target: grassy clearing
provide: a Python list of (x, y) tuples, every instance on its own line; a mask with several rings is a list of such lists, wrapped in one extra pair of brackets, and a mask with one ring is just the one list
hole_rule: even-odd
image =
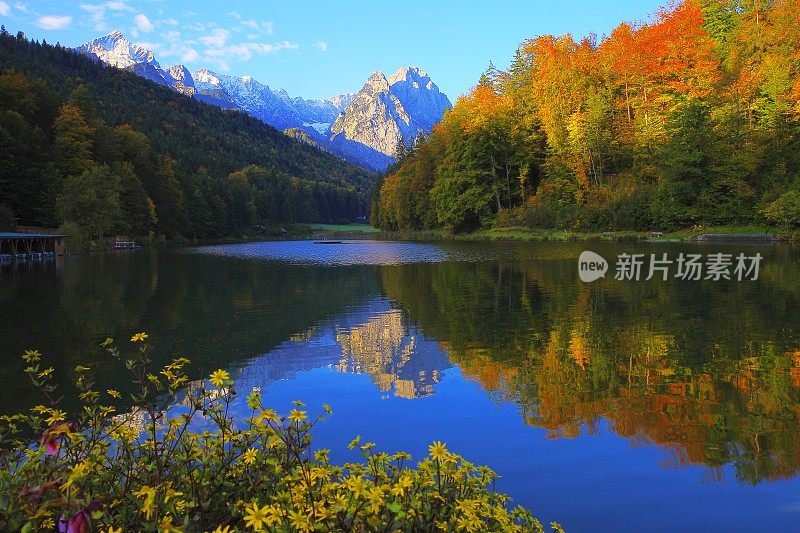
[(331, 233), (365, 233), (369, 234), (376, 233), (380, 233), (381, 229), (365, 224), (310, 224), (308, 225), (314, 232)]

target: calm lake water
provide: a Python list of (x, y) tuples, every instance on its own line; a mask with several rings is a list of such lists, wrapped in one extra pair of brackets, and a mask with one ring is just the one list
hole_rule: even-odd
[[(497, 485), (545, 521), (558, 520), (570, 531), (785, 530), (798, 528), (800, 505), (800, 248), (741, 245), (485, 243), (423, 244), (359, 241), (341, 245), (283, 242), (124, 252), (71, 258), (63, 262), (0, 269), (0, 353), (6, 370), (0, 376), (0, 412), (19, 411), (40, 402), (23, 378), (19, 354), (26, 348), (37, 348), (58, 368), (62, 394), (69, 395), (70, 369), (79, 363), (94, 366), (97, 383), (126, 391), (130, 386), (124, 370), (97, 346), (109, 335), (125, 343), (133, 332), (148, 331), (159, 363), (181, 354), (192, 359), (191, 376), (200, 380), (217, 367), (230, 370), (241, 393), (260, 386), (265, 402), (283, 412), (298, 398), (318, 413), (327, 401), (335, 414), (316, 428), (314, 446), (332, 448), (334, 461), (355, 459), (345, 446), (357, 434), (388, 451), (405, 450), (420, 458), (435, 439), (477, 463), (489, 464), (502, 476)], [(615, 281), (612, 261), (621, 253), (720, 253), (763, 254), (759, 281)], [(577, 257), (588, 248), (611, 260), (612, 273), (591, 285), (579, 281)]]

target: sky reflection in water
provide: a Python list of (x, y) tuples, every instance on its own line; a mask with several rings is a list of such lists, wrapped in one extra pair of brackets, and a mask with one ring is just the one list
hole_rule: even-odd
[[(161, 362), (176, 354), (190, 356), (195, 380), (220, 367), (230, 369), (241, 397), (234, 402), (236, 416), (245, 417), (244, 395), (257, 386), (268, 405), (287, 413), (292, 400), (304, 400), (313, 414), (329, 402), (335, 413), (316, 430), (314, 446), (332, 448), (334, 460), (349, 460), (346, 444), (358, 433), (387, 451), (406, 450), (420, 458), (431, 441), (441, 439), (474, 462), (489, 464), (502, 475), (498, 485), (545, 520), (559, 520), (574, 532), (597, 528), (630, 531), (694, 528), (703, 530), (792, 529), (800, 516), (800, 429), (800, 334), (800, 260), (794, 247), (766, 248), (762, 279), (755, 283), (619, 282), (609, 278), (588, 286), (577, 279), (577, 258), (584, 244), (459, 243), (429, 244), (360, 241), (342, 245), (320, 245), (309, 242), (254, 243), (81, 258), (69, 261), (62, 271), (41, 270), (0, 276), (0, 304), (16, 311), (0, 324), (0, 335), (13, 341), (0, 348), (10, 362), (23, 347), (33, 346), (69, 365), (80, 359), (98, 368), (97, 380), (125, 390), (120, 370), (90, 350), (107, 336), (126, 338), (134, 331), (147, 330)], [(683, 245), (592, 245), (607, 258), (621, 251), (664, 252), (711, 249)], [(0, 397), (4, 410), (19, 406), (27, 391), (18, 380), (6, 379)]]

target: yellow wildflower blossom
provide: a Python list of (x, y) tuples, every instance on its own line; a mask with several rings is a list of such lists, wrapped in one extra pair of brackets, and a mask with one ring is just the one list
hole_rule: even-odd
[(379, 512), (382, 507), (384, 503), (384, 493), (382, 488), (377, 486), (372, 488), (369, 492), (368, 496), (370, 507), (371, 512), (375, 513)]
[(172, 517), (168, 515), (168, 516), (164, 517), (159, 524), (159, 529), (161, 533), (182, 533), (182, 529), (177, 526), (173, 525), (173, 521)]
[(448, 452), (445, 445), (439, 441), (434, 441), (429, 447), (429, 451), (430, 455), (433, 459), (440, 460), (446, 459), (448, 456)]
[(214, 386), (218, 387), (222, 387), (226, 381), (230, 379), (229, 373), (224, 370), (220, 369), (211, 373), (210, 377), (210, 381)]
[(156, 494), (156, 489), (148, 486), (144, 486), (138, 491), (134, 492), (134, 495), (138, 497), (144, 498), (142, 503), (141, 510), (144, 513), (147, 520), (151, 519), (154, 509), (154, 502)]
[(262, 424), (267, 421), (277, 422), (278, 418), (277, 413), (272, 409), (266, 409), (259, 414), (255, 419), (255, 424)]
[(269, 521), (269, 508), (267, 505), (260, 509), (257, 503), (253, 502), (250, 507), (245, 507), (245, 514), (244, 518), (246, 526), (256, 531), (262, 530), (265, 525), (269, 526), (268, 519)]
[(173, 489), (172, 486), (171, 481), (165, 491), (164, 504), (168, 503), (171, 498), (184, 495), (184, 493)]
[(75, 482), (86, 476), (86, 475), (91, 469), (90, 465), (88, 461), (84, 461), (73, 466), (69, 475), (66, 482), (61, 485), (60, 488), (63, 492), (64, 491), (73, 486)]
[(410, 476), (403, 474), (397, 481), (395, 485), (391, 488), (391, 493), (396, 496), (404, 496), (406, 491), (412, 486), (413, 482)]
[(25, 350), (22, 357), (26, 363), (33, 363), (39, 361), (41, 358), (41, 353), (37, 350)]
[(242, 455), (242, 459), (245, 464), (249, 465), (255, 462), (258, 453), (256, 449), (252, 448), (247, 449)]
[(300, 512), (294, 511), (289, 511), (289, 521), (291, 525), (295, 530), (303, 532), (308, 532), (312, 530), (311, 522), (306, 514)]
[(344, 485), (349, 491), (353, 493), (354, 497), (358, 498), (364, 493), (365, 489), (363, 478), (354, 476), (350, 476), (344, 481)]
[(307, 419), (307, 412), (296, 409), (292, 409), (288, 417), (291, 422), (295, 423), (299, 423)]
[(54, 425), (60, 422), (65, 420), (66, 413), (63, 411), (55, 409), (50, 409), (50, 416), (45, 421), (50, 425)]
[(133, 335), (130, 340), (133, 343), (139, 342), (143, 342), (149, 337), (148, 334), (144, 333), (145, 332), (141, 332)]

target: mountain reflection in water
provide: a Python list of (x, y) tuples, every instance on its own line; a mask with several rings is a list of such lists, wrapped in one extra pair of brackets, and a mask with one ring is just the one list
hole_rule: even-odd
[[(61, 393), (70, 397), (69, 369), (80, 363), (95, 367), (95, 380), (105, 387), (128, 391), (131, 383), (97, 346), (108, 336), (124, 340), (137, 331), (149, 332), (157, 365), (178, 354), (190, 357), (193, 383), (182, 395), (164, 401), (167, 410), (180, 410), (186, 395), (216, 368), (229, 369), (239, 393), (232, 410), (237, 419), (249, 416), (243, 397), (254, 388), (262, 390), (266, 404), (284, 411), (298, 398), (312, 410), (330, 402), (335, 414), (315, 429), (315, 446), (331, 448), (334, 461), (350, 460), (345, 444), (359, 433), (386, 451), (405, 449), (419, 458), (433, 439), (440, 439), (475, 462), (489, 464), (501, 474), (498, 486), (542, 516), (581, 531), (606, 519), (617, 531), (672, 530), (691, 525), (703, 529), (791, 528), (800, 516), (800, 250), (792, 247), (755, 247), (765, 258), (758, 282), (623, 282), (608, 278), (588, 285), (578, 280), (576, 262), (583, 244), (452, 243), (436, 244), (362, 242), (354, 245), (320, 246), (296, 242), (219, 246), (182, 251), (160, 250), (70, 259), (61, 270), (44, 265), (0, 275), (0, 308), (10, 311), (0, 323), (0, 352), (8, 363), (0, 392), (2, 412), (28, 408), (37, 401), (19, 375), (19, 354), (26, 348), (38, 347), (57, 369)], [(716, 252), (721, 250), (683, 244), (594, 244), (591, 249), (609, 258), (621, 252)], [(654, 501), (670, 512), (655, 513)]]

